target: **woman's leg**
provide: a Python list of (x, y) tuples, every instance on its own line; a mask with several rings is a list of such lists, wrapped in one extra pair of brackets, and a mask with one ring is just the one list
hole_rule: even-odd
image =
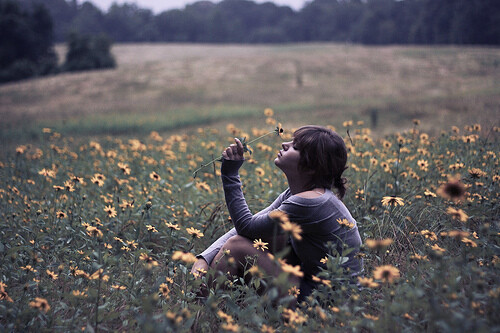
[[(280, 265), (269, 257), (269, 252), (256, 249), (251, 240), (245, 237), (237, 235), (230, 238), (216, 256), (212, 262), (211, 267), (225, 274), (234, 275), (244, 277), (245, 270), (249, 269), (247, 258), (253, 258), (249, 262), (256, 265), (263, 272), (270, 277), (277, 277), (282, 271)], [(298, 287), (300, 283), (299, 279), (293, 276), (290, 276), (290, 282)]]

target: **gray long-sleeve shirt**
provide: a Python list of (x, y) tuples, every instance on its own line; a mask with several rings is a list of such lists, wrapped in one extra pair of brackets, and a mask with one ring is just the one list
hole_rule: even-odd
[[(252, 240), (273, 234), (275, 222), (268, 216), (271, 211), (278, 209), (286, 213), (291, 221), (301, 226), (302, 230), (302, 240), (298, 241), (290, 237), (289, 241), (292, 248), (292, 254), (300, 264), (305, 277), (301, 279), (300, 292), (300, 299), (304, 299), (311, 292), (315, 285), (311, 277), (319, 272), (321, 267), (326, 267), (320, 261), (329, 251), (327, 246), (328, 242), (333, 242), (340, 254), (345, 247), (355, 249), (347, 255), (348, 259), (343, 265), (353, 274), (361, 272), (363, 263), (356, 255), (362, 243), (356, 223), (348, 210), (332, 191), (327, 189), (323, 195), (313, 198), (304, 198), (296, 195), (292, 195), (289, 189), (285, 190), (270, 206), (256, 214), (251, 213), (245, 200), (238, 171), (244, 161), (223, 160), (221, 169), (222, 179), (226, 202), (230, 215), (235, 227), (225, 234), (199, 255), (210, 264), (215, 256), (229, 238), (237, 234), (248, 238)], [(338, 219), (346, 219), (355, 226), (349, 229), (339, 224)]]

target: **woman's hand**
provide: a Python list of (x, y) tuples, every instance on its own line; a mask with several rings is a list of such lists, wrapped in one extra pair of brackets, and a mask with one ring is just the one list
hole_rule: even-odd
[(191, 272), (195, 277), (200, 277), (204, 275), (205, 274), (201, 272), (205, 272), (208, 271), (209, 266), (207, 262), (203, 258), (199, 258), (193, 265)]
[(235, 144), (232, 144), (223, 151), (222, 155), (224, 159), (229, 160), (235, 160), (233, 161), (243, 160), (244, 158), (243, 153), (244, 155), (244, 150), (243, 145), (239, 139), (235, 137)]

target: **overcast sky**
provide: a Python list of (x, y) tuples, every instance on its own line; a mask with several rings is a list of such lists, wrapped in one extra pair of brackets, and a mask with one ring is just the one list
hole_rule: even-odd
[[(107, 11), (110, 6), (113, 2), (120, 3), (133, 3), (137, 4), (140, 8), (151, 9), (155, 13), (159, 13), (166, 10), (173, 9), (183, 9), (186, 4), (190, 4), (196, 2), (196, 0), (89, 0), (93, 3), (98, 7), (105, 11)], [(272, 2), (278, 5), (286, 5), (296, 10), (300, 10), (308, 0), (252, 0), (257, 3)], [(217, 3), (221, 0), (211, 0), (211, 2)], [(82, 0), (77, 1), (80, 3), (85, 2)]]

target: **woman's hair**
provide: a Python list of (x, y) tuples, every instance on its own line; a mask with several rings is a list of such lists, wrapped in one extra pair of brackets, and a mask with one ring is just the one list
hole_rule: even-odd
[(346, 191), (346, 179), (342, 177), (342, 173), (347, 169), (346, 165), (347, 161), (347, 150), (343, 139), (335, 132), (327, 128), (319, 126), (308, 125), (300, 128), (295, 131), (293, 135), (294, 146), (299, 150), (300, 154), (298, 165), (299, 170), (305, 172), (312, 173), (311, 183), (307, 186), (311, 189), (317, 187), (330, 188), (335, 187), (338, 191), (339, 198), (342, 199)]

